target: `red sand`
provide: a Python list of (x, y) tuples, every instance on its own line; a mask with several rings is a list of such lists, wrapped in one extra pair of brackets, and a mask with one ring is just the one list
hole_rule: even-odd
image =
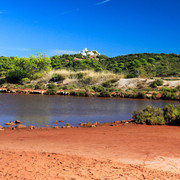
[(8, 130), (0, 131), (0, 178), (3, 179), (83, 179), (167, 179), (180, 179), (180, 127), (160, 126), (132, 125), (107, 126), (94, 128), (51, 129), (21, 130)]

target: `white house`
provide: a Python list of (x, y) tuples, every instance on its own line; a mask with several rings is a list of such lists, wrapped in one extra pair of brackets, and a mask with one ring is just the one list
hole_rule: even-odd
[(96, 55), (100, 55), (100, 53), (98, 51), (94, 50), (90, 51), (86, 48), (80, 52), (83, 56), (87, 56), (88, 55), (92, 56)]

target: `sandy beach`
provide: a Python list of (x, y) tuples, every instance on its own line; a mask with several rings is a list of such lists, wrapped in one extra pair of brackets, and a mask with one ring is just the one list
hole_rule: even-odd
[(51, 128), (30, 130), (30, 129), (9, 130), (9, 129), (0, 131), (0, 179), (81, 179), (135, 179), (180, 179), (180, 127), (166, 126), (153, 126), (130, 124), (122, 124), (124, 125), (112, 126), (104, 126), (93, 128), (85, 128), (55, 129)]

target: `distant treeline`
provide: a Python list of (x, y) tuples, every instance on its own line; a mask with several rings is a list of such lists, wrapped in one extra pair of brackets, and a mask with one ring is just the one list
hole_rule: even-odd
[[(51, 63), (53, 68), (58, 69), (63, 69), (65, 68), (76, 71), (86, 69), (92, 69), (98, 72), (99, 71), (105, 70), (112, 71), (115, 73), (122, 73), (127, 75), (127, 77), (137, 77), (141, 76), (141, 77), (170, 76), (176, 76), (180, 75), (180, 55), (172, 54), (153, 54), (145, 53), (143, 54), (131, 54), (123, 56), (119, 56), (111, 58), (108, 57), (103, 55), (97, 56), (97, 59), (90, 59), (89, 57), (83, 58), (81, 54), (71, 55), (53, 56), (51, 59)], [(74, 60), (74, 58), (78, 58), (83, 60), (77, 61), (79, 60)]]
[(52, 69), (66, 69), (75, 71), (84, 70), (93, 70), (97, 72), (103, 71), (105, 70), (110, 71), (116, 73), (124, 74), (126, 78), (141, 77), (155, 77), (159, 76), (163, 77), (174, 76), (180, 76), (180, 55), (172, 54), (163, 54), (146, 53), (142, 54), (132, 54), (110, 58), (106, 56), (102, 55), (95, 57), (88, 57), (90, 56), (85, 57), (80, 54), (70, 55), (66, 54), (59, 56), (54, 56), (50, 58), (48, 56), (40, 54), (36, 56), (22, 57), (23, 58), (13, 57), (8, 57), (0, 56), (0, 73), (1, 77), (5, 77), (8, 82), (17, 83), (21, 82), (23, 80), (29, 80), (36, 79), (42, 76), (44, 72), (46, 72)]

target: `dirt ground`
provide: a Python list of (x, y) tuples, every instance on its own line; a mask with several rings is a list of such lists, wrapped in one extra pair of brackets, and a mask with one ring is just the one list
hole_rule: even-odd
[(124, 124), (119, 126), (105, 126), (94, 128), (48, 129), (39, 129), (31, 130), (27, 129), (11, 130), (6, 130), (0, 131), (0, 179), (54, 179), (103, 179), (123, 179), (133, 180), (140, 179), (159, 179), (157, 180), (166, 179), (173, 180), (180, 179), (180, 127), (166, 126), (153, 126)]

